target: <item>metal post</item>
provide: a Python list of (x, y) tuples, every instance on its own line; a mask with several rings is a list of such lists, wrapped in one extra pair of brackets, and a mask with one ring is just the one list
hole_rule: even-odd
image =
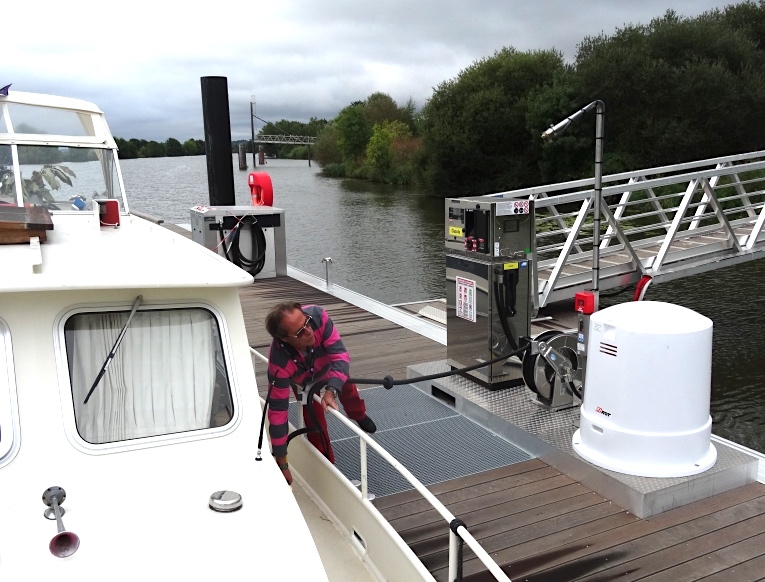
[[(362, 499), (370, 499), (370, 496), (368, 492), (368, 479), (367, 474), (368, 470), (367, 453), (367, 449), (366, 444), (363, 439), (359, 439), (360, 443), (360, 471), (361, 489)], [(375, 498), (372, 494), (371, 499)]]
[(251, 145), (253, 162), (253, 166), (256, 167), (257, 165), (256, 160), (255, 137), (255, 124), (254, 120), (255, 116), (255, 97), (256, 96), (252, 95), (250, 105), (251, 127)]
[(602, 178), (602, 163), (604, 132), (604, 120), (605, 106), (602, 101), (596, 100), (596, 120), (594, 186), (594, 209), (593, 232), (593, 283), (594, 307), (596, 311), (599, 309), (599, 257), (600, 233)]
[(572, 122), (583, 114), (595, 108), (596, 112), (595, 160), (594, 194), (593, 243), (592, 291), (594, 296), (595, 307), (597, 311), (599, 304), (599, 253), (602, 186), (602, 161), (604, 134), (604, 122), (605, 106), (603, 101), (597, 99), (559, 123), (552, 126), (541, 135), (542, 139), (551, 138), (565, 130)]
[(321, 260), (325, 265), (326, 285), (327, 291), (331, 291), (333, 287), (330, 278), (330, 266), (333, 261), (331, 257), (327, 257)]
[(226, 77), (201, 77), (201, 85), (208, 180), (210, 206), (235, 206), (235, 196), (231, 144), (230, 118)]
[(458, 559), (460, 538), (450, 527), (449, 538), (448, 571), (448, 582), (458, 582), (457, 574), (459, 566)]

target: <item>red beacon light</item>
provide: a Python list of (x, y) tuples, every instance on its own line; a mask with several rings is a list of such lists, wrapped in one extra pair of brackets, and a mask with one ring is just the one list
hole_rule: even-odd
[(576, 292), (574, 300), (575, 311), (576, 311), (585, 315), (591, 315), (595, 310), (595, 294), (589, 291)]

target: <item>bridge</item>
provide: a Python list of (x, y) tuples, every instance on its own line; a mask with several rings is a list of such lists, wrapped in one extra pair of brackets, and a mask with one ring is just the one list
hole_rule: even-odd
[(317, 137), (288, 135), (257, 135), (251, 141), (256, 144), (273, 144), (306, 145), (313, 145)]
[[(657, 283), (765, 257), (765, 150), (756, 152), (605, 176), (602, 180), (601, 228), (599, 250), (599, 288), (603, 290), (621, 287), (649, 278)], [(537, 309), (557, 301), (572, 298), (576, 292), (591, 288), (593, 260), (593, 210), (594, 182), (593, 178), (494, 194), (500, 198), (534, 199), (536, 214), (536, 261), (532, 264), (536, 271), (534, 301)]]

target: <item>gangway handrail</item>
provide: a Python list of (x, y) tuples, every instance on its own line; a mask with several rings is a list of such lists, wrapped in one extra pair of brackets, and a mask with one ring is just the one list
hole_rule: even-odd
[(528, 199), (534, 201), (536, 240), (531, 256), (536, 277), (535, 308), (540, 309), (553, 302), (573, 297), (575, 292), (589, 288), (586, 275), (592, 271), (595, 254), (607, 260), (599, 266), (599, 282), (602, 290), (635, 283), (643, 276), (659, 282), (765, 256), (765, 150), (754, 152), (603, 176), (601, 191), (603, 227), (594, 218), (594, 178), (584, 179), (487, 195), (504, 199)]
[[(371, 446), (382, 458), (417, 490), (446, 521), (450, 533), (449, 556), (449, 580), (455, 580), (457, 568), (457, 536), (462, 539), (492, 574), (496, 580), (503, 582), (512, 582), (500, 567), (482, 547), (465, 526), (460, 523), (452, 529), (451, 524), (455, 522), (455, 516), (404, 466), (400, 462), (341, 413), (329, 408), (330, 413), (361, 439), (359, 454), (362, 499), (369, 501), (367, 466), (367, 446)], [(250, 346), (250, 351), (259, 359), (267, 363), (268, 359)], [(315, 394), (314, 400), (320, 403), (320, 398)], [(369, 506), (379, 513), (376, 507), (370, 504)]]

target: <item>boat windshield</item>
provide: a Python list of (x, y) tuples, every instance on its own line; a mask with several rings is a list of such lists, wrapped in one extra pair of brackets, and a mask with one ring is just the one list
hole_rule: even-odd
[(129, 318), (131, 311), (83, 312), (70, 316), (64, 324), (65, 342), (77, 432), (84, 441), (95, 445), (220, 427), (229, 423), (233, 417), (232, 399), (219, 328), (215, 316), (205, 308), (184, 308), (140, 310), (136, 312), (98, 386), (86, 403), (86, 395)]
[(35, 145), (18, 145), (19, 179), (22, 195), (19, 201), (16, 179), (13, 172), (10, 145), (0, 145), (0, 203), (19, 205), (40, 205), (52, 210), (65, 210), (78, 211), (91, 210), (94, 199), (115, 199), (119, 201), (121, 210), (125, 210), (113, 151), (108, 149), (81, 147), (59, 147)]
[(26, 134), (60, 136), (77, 137), (96, 137), (96, 129), (93, 113), (61, 108), (19, 103), (8, 103), (7, 108), (12, 129), (5, 125), (0, 128), (3, 132), (12, 132), (16, 134)]

